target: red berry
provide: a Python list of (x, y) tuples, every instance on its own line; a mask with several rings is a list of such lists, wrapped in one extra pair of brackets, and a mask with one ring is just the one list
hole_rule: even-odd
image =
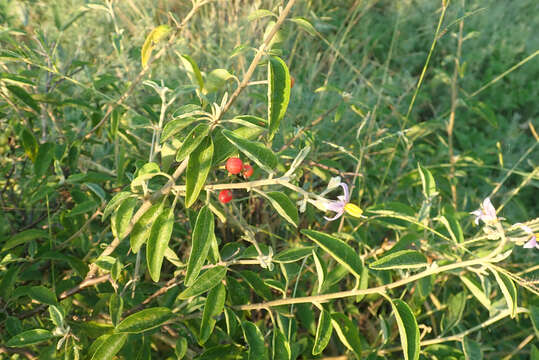
[(242, 160), (238, 158), (233, 157), (228, 159), (226, 163), (226, 167), (227, 171), (231, 174), (238, 174), (242, 171), (243, 165), (243, 164)]
[(231, 201), (233, 197), (232, 194), (233, 193), (229, 190), (221, 190), (218, 197), (219, 197), (219, 201), (225, 204)]
[(245, 178), (249, 178), (253, 173), (254, 171), (251, 165), (247, 164), (244, 164), (243, 167), (243, 174)]
[(291, 79), (291, 83), (290, 87), (293, 88), (294, 86), (295, 81), (294, 77), (291, 76), (290, 79)]

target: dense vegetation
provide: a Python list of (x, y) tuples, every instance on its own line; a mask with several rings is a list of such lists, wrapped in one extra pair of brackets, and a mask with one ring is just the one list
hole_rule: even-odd
[(494, 1), (286, 0), (100, 1), (0, 0), (0, 359), (315, 359), (539, 359), (539, 269), (538, 166), (539, 23), (536, 0)]

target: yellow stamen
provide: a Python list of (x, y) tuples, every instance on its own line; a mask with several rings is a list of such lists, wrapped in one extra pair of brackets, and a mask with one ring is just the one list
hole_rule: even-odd
[(345, 211), (350, 215), (357, 218), (360, 218), (363, 212), (363, 211), (360, 207), (356, 205), (351, 203), (347, 203), (344, 208)]

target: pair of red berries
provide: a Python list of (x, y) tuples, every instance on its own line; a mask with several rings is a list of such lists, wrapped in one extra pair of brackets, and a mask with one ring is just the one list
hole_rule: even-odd
[[(251, 165), (247, 164), (243, 164), (242, 160), (236, 157), (232, 157), (227, 160), (226, 164), (226, 168), (229, 173), (235, 175), (240, 174), (243, 170), (243, 177), (248, 178), (253, 175), (254, 170)], [(218, 197), (220, 202), (225, 204), (231, 201), (233, 197), (232, 192), (226, 188), (225, 190), (221, 190)]]
[(235, 175), (241, 173), (243, 170), (243, 175), (245, 178), (249, 178), (253, 173), (254, 171), (251, 165), (247, 164), (243, 164), (242, 160), (238, 158), (234, 157), (227, 159), (226, 166), (226, 168), (229, 173)]

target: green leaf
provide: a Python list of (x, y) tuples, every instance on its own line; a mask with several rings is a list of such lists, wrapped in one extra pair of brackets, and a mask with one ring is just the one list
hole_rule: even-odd
[(370, 264), (369, 263), (369, 267), (374, 270), (404, 269), (408, 269), (425, 267), (428, 265), (426, 256), (421, 253), (417, 251), (411, 250), (403, 250), (401, 251), (394, 252)]
[(6, 85), (6, 88), (14, 95), (21, 100), (27, 105), (31, 107), (36, 113), (40, 112), (39, 106), (38, 104), (27, 91), (22, 88), (18, 86), (12, 85)]
[(270, 289), (264, 282), (257, 273), (249, 270), (244, 270), (240, 272), (240, 275), (255, 292), (258, 295), (267, 300), (272, 298), (272, 294)]
[(176, 161), (180, 162), (193, 152), (206, 138), (210, 131), (210, 127), (207, 123), (202, 123), (194, 127), (185, 138), (183, 142), (176, 155)]
[(278, 130), (279, 125), (286, 112), (290, 98), (291, 82), (288, 68), (285, 62), (281, 59), (272, 55), (268, 62), (268, 110), (269, 132), (270, 141)]
[(146, 38), (141, 50), (141, 64), (144, 69), (151, 56), (151, 54), (156, 44), (164, 38), (171, 31), (171, 27), (167, 25), (160, 25), (155, 28), (150, 32)]
[(297, 227), (299, 220), (298, 212), (297, 208), (294, 203), (290, 200), (288, 196), (281, 192), (270, 192), (266, 193), (262, 192), (258, 192), (262, 195), (269, 200), (273, 208), (287, 221), (291, 224)]
[(6, 346), (11, 347), (23, 347), (40, 343), (48, 340), (53, 337), (52, 333), (50, 331), (43, 329), (35, 329), (31, 330), (28, 330), (14, 336), (9, 339), (5, 344)]
[[(318, 294), (322, 292), (322, 288), (324, 283), (327, 276), (327, 267), (315, 249), (313, 249), (312, 252), (313, 258), (315, 265), (317, 276), (318, 285), (317, 288), (317, 292)], [(365, 268), (363, 268), (363, 271), (365, 271)]]
[(405, 360), (415, 360), (419, 359), (420, 347), (419, 330), (416, 319), (411, 309), (406, 303), (399, 299), (391, 300), (399, 331), (400, 337)]
[(214, 232), (214, 216), (208, 206), (204, 206), (199, 212), (192, 235), (192, 245), (187, 267), (185, 278), (185, 285), (190, 286), (194, 283), (206, 259), (210, 247)]
[(196, 280), (193, 285), (184, 290), (177, 298), (181, 300), (187, 299), (191, 297), (199, 295), (211, 289), (220, 283), (225, 276), (227, 271), (226, 267), (222, 266), (218, 266), (211, 268), (203, 273)]
[(166, 123), (161, 134), (160, 142), (162, 143), (166, 141), (170, 137), (183, 129), (195, 121), (195, 119), (191, 117), (182, 118), (176, 118)]
[(273, 334), (274, 338), (273, 339), (273, 359), (278, 360), (292, 360), (292, 355), (291, 351), (290, 344), (285, 337), (281, 330), (275, 327)]
[(115, 293), (113, 293), (110, 298), (109, 307), (109, 312), (112, 323), (115, 327), (120, 321), (123, 310), (123, 300), (121, 296)]
[(296, 18), (292, 18), (289, 20), (297, 24), (300, 28), (308, 33), (312, 36), (316, 36), (317, 32), (313, 25), (307, 20), (304, 18), (298, 17), (294, 17)]
[(153, 329), (162, 325), (172, 318), (174, 315), (170, 309), (163, 307), (155, 307), (142, 310), (129, 316), (123, 320), (116, 326), (115, 331), (117, 333), (133, 333), (138, 334)]
[[(128, 334), (113, 334), (109, 335), (104, 335), (105, 339), (101, 340), (101, 344), (97, 348), (91, 359), (92, 360), (108, 360), (113, 359), (115, 355), (119, 352), (124, 345), (126, 341)], [(99, 337), (96, 342), (100, 340)]]
[(165, 201), (163, 200), (162, 202), (152, 205), (140, 218), (134, 225), (130, 235), (130, 244), (132, 251), (136, 254), (144, 243), (146, 242), (150, 235), (152, 226), (156, 219), (162, 212), (164, 207)]
[(204, 92), (205, 94), (218, 91), (225, 85), (228, 80), (234, 77), (225, 69), (214, 69), (207, 75), (204, 88)]
[(361, 344), (360, 335), (358, 330), (358, 326), (353, 323), (348, 317), (341, 313), (331, 313), (331, 321), (334, 328), (340, 340), (347, 348), (355, 353), (358, 358), (361, 358)]
[(461, 280), (479, 302), (489, 311), (491, 307), (491, 303), (489, 298), (483, 291), (480, 284), (473, 280), (469, 277), (465, 275), (459, 277)]
[(121, 240), (127, 235), (127, 230), (134, 211), (134, 209), (137, 203), (137, 198), (131, 197), (124, 200), (113, 215), (111, 221), (111, 226), (113, 234)]
[(328, 344), (330, 340), (333, 329), (330, 312), (324, 309), (321, 312), (318, 323), (316, 333), (314, 344), (312, 352), (313, 355), (317, 355), (321, 354)]
[(272, 258), (274, 262), (283, 263), (290, 263), (298, 261), (302, 259), (311, 254), (314, 247), (310, 246), (305, 247), (289, 248), (281, 252)]
[(465, 359), (468, 360), (482, 360), (483, 356), (480, 344), (477, 342), (472, 340), (468, 337), (464, 337), (462, 341), (463, 350), (464, 350)]
[(2, 251), (5, 251), (30, 241), (42, 238), (48, 238), (48, 232), (43, 230), (37, 229), (29, 229), (21, 232), (13, 236), (8, 240), (7, 240), (2, 249)]
[(264, 339), (262, 334), (256, 325), (250, 322), (245, 321), (242, 324), (243, 329), (245, 338), (248, 345), (249, 345), (248, 360), (258, 360), (269, 359), (267, 350), (265, 346)]
[(34, 163), (34, 171), (36, 176), (40, 177), (44, 175), (51, 164), (53, 159), (54, 153), (54, 144), (50, 143), (45, 143), (40, 145), (37, 153), (36, 160)]
[(209, 338), (213, 330), (216, 323), (216, 317), (221, 314), (223, 310), (226, 297), (226, 291), (225, 287), (221, 282), (218, 285), (209, 291), (204, 307), (202, 319), (200, 327), (199, 338), (199, 344), (204, 344)]
[[(222, 134), (222, 130), (217, 129), (213, 134), (214, 146), (214, 155), (212, 163), (214, 164), (218, 164), (227, 159), (232, 155), (237, 152), (236, 147)], [(262, 128), (244, 127), (240, 127), (232, 132), (239, 137), (244, 139), (251, 140), (255, 139), (263, 133), (266, 130)]]
[(362, 271), (362, 260), (353, 248), (341, 240), (337, 238), (324, 233), (312, 230), (305, 229), (300, 232), (308, 237), (322, 248), (326, 252), (331, 255), (334, 259), (342, 265), (349, 271), (353, 273), (359, 279)]
[(243, 153), (260, 167), (270, 174), (274, 172), (278, 162), (276, 155), (268, 148), (261, 143), (247, 140), (228, 130), (223, 130), (222, 134)]
[(168, 212), (164, 212), (159, 215), (154, 223), (153, 223), (147, 245), (147, 249), (146, 256), (148, 269), (151, 277), (154, 282), (159, 281), (164, 255), (171, 237), (174, 221), (174, 209), (170, 208)]
[(33, 286), (28, 290), (28, 295), (33, 299), (41, 303), (51, 305), (56, 305), (57, 303), (57, 299), (53, 291), (43, 286)]
[(181, 360), (186, 354), (188, 347), (188, 343), (186, 338), (185, 337), (181, 337), (176, 341), (176, 345), (174, 349), (175, 354), (178, 360)]
[(180, 60), (181, 60), (186, 70), (191, 81), (198, 84), (200, 90), (204, 89), (204, 82), (202, 76), (202, 75), (197, 64), (190, 56), (184, 54), (180, 56)]
[(206, 138), (191, 155), (189, 158), (186, 174), (186, 188), (185, 205), (188, 209), (196, 201), (205, 183), (211, 167), (214, 147), (213, 146), (212, 138)]
[(436, 184), (434, 179), (430, 171), (427, 169), (418, 164), (418, 171), (421, 179), (422, 185), (422, 189), (425, 199), (429, 200), (434, 197), (438, 193), (436, 188)]
[(59, 306), (54, 305), (50, 305), (48, 308), (49, 313), (51, 320), (55, 326), (60, 327), (64, 327), (65, 322), (64, 321), (64, 314), (61, 307), (58, 305)]
[(110, 201), (108, 203), (103, 212), (102, 218), (102, 222), (127, 198), (133, 195), (132, 193), (128, 192), (124, 191), (126, 192), (120, 192), (114, 195)]
[(529, 314), (533, 327), (535, 331), (536, 337), (539, 338), (539, 307), (532, 305), (529, 308), (530, 313)]
[(443, 315), (441, 323), (441, 328), (444, 333), (446, 333), (452, 328), (459, 323), (463, 315), (466, 303), (466, 297), (467, 295), (465, 291), (455, 294), (450, 295), (447, 304), (447, 312)]
[(253, 11), (248, 15), (248, 21), (252, 21), (258, 19), (270, 16), (274, 16), (275, 18), (275, 14), (272, 12), (266, 9), (257, 9)]
[(33, 162), (35, 162), (38, 152), (38, 143), (34, 135), (30, 130), (25, 127), (22, 131), (20, 136), (21, 136), (22, 143), (26, 154), (30, 159)]
[(499, 272), (492, 268), (490, 269), (493, 273), (500, 288), (502, 292), (508, 307), (511, 312), (511, 318), (515, 317), (517, 313), (517, 290), (512, 279), (503, 273)]

